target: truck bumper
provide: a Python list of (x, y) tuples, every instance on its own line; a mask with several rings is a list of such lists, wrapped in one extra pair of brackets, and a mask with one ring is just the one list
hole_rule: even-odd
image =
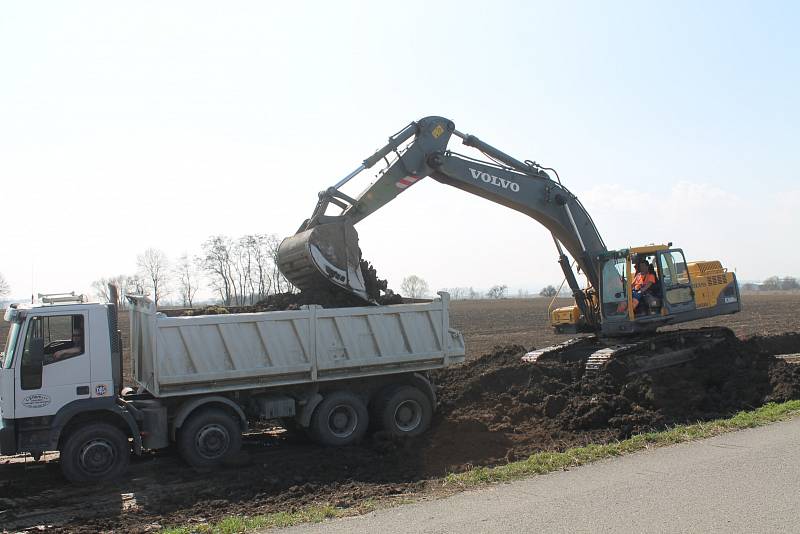
[(16, 440), (14, 425), (14, 420), (0, 419), (0, 455), (12, 455), (17, 453)]

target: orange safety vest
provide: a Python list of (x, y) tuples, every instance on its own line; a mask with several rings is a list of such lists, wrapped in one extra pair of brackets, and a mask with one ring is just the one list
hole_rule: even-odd
[(655, 284), (657, 279), (653, 273), (649, 273), (646, 275), (640, 272), (635, 275), (632, 287), (635, 290), (640, 290), (641, 287), (648, 283)]

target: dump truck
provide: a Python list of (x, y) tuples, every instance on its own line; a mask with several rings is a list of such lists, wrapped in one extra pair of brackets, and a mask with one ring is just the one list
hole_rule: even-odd
[(449, 326), (449, 294), (441, 292), (436, 300), (426, 303), (327, 309), (307, 305), (297, 310), (167, 318), (146, 297), (130, 297), (130, 335), (133, 387), (123, 388), (121, 336), (117, 328), (117, 305), (59, 299), (35, 306), (13, 305), (4, 312), (10, 328), (0, 367), (0, 455), (30, 453), (37, 461), (45, 451), (60, 451), (60, 467), (68, 480), (85, 482), (111, 479), (125, 472), (131, 455), (174, 445), (189, 465), (199, 468), (215, 467), (237, 456), (244, 433), (254, 421), (276, 421), (304, 429), (311, 438), (326, 446), (342, 446), (358, 442), (371, 427), (399, 436), (417, 436), (429, 427), (437, 397), (427, 372), (464, 361), (464, 337)]

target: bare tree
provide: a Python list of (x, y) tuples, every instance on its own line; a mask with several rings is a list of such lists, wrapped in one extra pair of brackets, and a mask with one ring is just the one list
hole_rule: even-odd
[(233, 302), (238, 305), (243, 305), (248, 303), (249, 299), (252, 304), (253, 290), (252, 278), (253, 262), (253, 236), (243, 236), (233, 243), (230, 256), (231, 260), (231, 281), (233, 289)]
[(159, 302), (167, 293), (167, 286), (169, 274), (169, 268), (167, 256), (163, 251), (153, 248), (149, 248), (137, 257), (137, 263), (140, 273), (152, 290), (153, 303), (157, 306)]
[(272, 267), (273, 259), (269, 244), (269, 236), (262, 234), (255, 234), (249, 242), (252, 249), (252, 259), (253, 261), (251, 277), (256, 296), (257, 301), (264, 299), (269, 293), (272, 287)]
[(487, 293), (487, 297), (491, 299), (499, 299), (504, 298), (507, 290), (507, 285), (494, 285)]
[(194, 297), (200, 285), (198, 273), (193, 262), (189, 258), (185, 252), (179, 259), (174, 269), (174, 274), (178, 287), (181, 300), (184, 307), (192, 307), (193, 303)]
[(555, 297), (558, 291), (554, 286), (550, 285), (549, 285), (544, 288), (540, 290), (539, 295), (543, 297)]
[(451, 300), (460, 300), (464, 299), (468, 288), (458, 287), (453, 287), (451, 288), (443, 288), (442, 291), (449, 293)]
[(202, 246), (203, 253), (197, 259), (197, 264), (209, 277), (211, 286), (219, 295), (225, 305), (235, 304), (240, 305), (258, 302), (271, 293), (292, 291), (295, 289), (277, 268), (277, 253), (281, 241), (275, 234), (249, 234), (234, 240), (222, 235), (210, 237)]
[(800, 285), (796, 278), (789, 276), (782, 279), (780, 283), (780, 289), (785, 290), (791, 290), (800, 289)]
[(101, 302), (110, 302), (111, 296), (109, 292), (109, 284), (116, 286), (122, 296), (127, 293), (134, 293), (128, 291), (128, 281), (129, 277), (125, 275), (119, 275), (112, 277), (104, 277), (94, 281), (91, 283), (91, 287), (98, 298)]
[(481, 294), (472, 287), (469, 287), (467, 291), (467, 298), (471, 300), (475, 300), (476, 299), (481, 298)]
[(125, 281), (124, 292), (125, 294), (142, 295), (149, 296), (149, 291), (147, 290), (146, 283), (143, 277), (137, 273), (133, 275), (126, 277)]
[(402, 294), (410, 298), (424, 298), (429, 292), (429, 288), (427, 282), (423, 279), (416, 275), (410, 275), (403, 280), (401, 284), (401, 290)]
[(199, 264), (209, 277), (212, 288), (218, 293), (223, 304), (230, 305), (233, 301), (235, 290), (232, 279), (232, 242), (228, 237), (221, 235), (209, 237), (202, 245), (202, 254), (199, 259)]
[(91, 287), (96, 297), (102, 302), (110, 302), (110, 298), (108, 286), (108, 278), (101, 278), (96, 280), (91, 283)]
[(264, 245), (271, 261), (271, 273), (270, 278), (275, 293), (291, 292), (296, 289), (285, 277), (278, 267), (278, 251), (281, 241), (279, 237), (274, 234), (265, 235)]
[(780, 289), (780, 278), (777, 276), (772, 276), (763, 281), (761, 286), (763, 290), (776, 290)]
[(2, 297), (7, 296), (10, 292), (10, 287), (9, 285), (2, 274), (0, 274), (0, 297)]

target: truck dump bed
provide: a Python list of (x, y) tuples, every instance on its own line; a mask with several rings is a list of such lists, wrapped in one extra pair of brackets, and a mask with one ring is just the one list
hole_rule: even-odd
[(288, 311), (170, 318), (156, 312), (155, 307), (147, 298), (131, 298), (131, 355), (135, 382), (156, 396), (161, 397), (246, 389), (438, 369), (464, 360), (465, 348), (461, 333), (449, 327), (449, 295), (441, 291), (440, 298), (430, 303), (327, 309), (312, 305), (296, 311)]

